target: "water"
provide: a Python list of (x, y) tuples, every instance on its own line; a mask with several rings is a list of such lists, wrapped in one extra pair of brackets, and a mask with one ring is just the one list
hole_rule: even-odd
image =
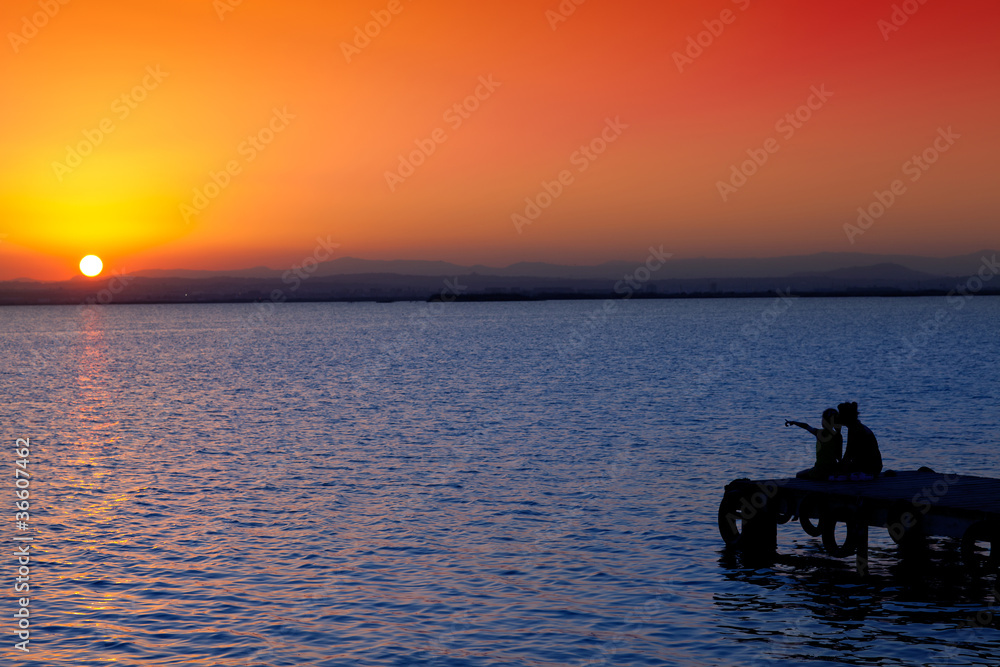
[[(943, 298), (632, 301), (605, 312), (602, 301), (489, 304), (338, 304), (121, 306), (0, 309), (0, 414), (10, 469), (14, 438), (32, 438), (31, 654), (14, 653), (13, 620), (1, 624), (7, 664), (100, 665), (792, 665), (838, 662), (856, 665), (996, 665), (1000, 654), (1000, 632), (982, 615), (998, 604), (990, 582), (974, 582), (959, 569), (954, 544), (935, 543), (927, 565), (901, 563), (887, 537), (872, 532), (872, 578), (857, 579), (850, 560), (832, 560), (795, 525), (779, 527), (779, 562), (756, 570), (723, 552), (715, 517), (724, 484), (737, 477), (787, 475), (812, 464), (811, 436), (782, 426), (787, 417), (817, 423), (823, 409), (851, 399), (879, 438), (887, 468), (919, 467), (999, 477), (997, 423), (1000, 298), (976, 297), (957, 310)], [(1, 564), (6, 582), (14, 577), (13, 526), (8, 522)], [(14, 593), (5, 585), (3, 618), (17, 608)], [(10, 475), (0, 493), (14, 495)]]

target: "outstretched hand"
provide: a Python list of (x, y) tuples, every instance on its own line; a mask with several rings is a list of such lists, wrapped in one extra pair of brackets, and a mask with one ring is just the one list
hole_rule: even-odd
[(793, 425), (793, 422), (786, 419), (784, 424), (786, 428), (787, 427)]

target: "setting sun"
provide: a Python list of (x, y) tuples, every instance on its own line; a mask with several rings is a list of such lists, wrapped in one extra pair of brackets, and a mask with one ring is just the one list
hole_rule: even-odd
[(103, 264), (101, 259), (94, 255), (88, 255), (81, 260), (79, 266), (81, 271), (85, 276), (94, 277), (100, 274), (103, 268)]

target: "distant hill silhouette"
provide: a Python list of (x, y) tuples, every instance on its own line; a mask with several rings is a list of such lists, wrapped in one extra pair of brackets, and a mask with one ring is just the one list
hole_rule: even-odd
[(917, 271), (895, 263), (882, 263), (868, 266), (859, 266), (834, 270), (825, 272), (810, 272), (792, 274), (796, 277), (822, 276), (833, 279), (917, 281), (940, 278), (941, 276), (921, 271)]
[[(872, 266), (892, 265), (931, 276), (957, 276), (970, 274), (976, 270), (984, 256), (993, 256), (998, 251), (983, 251), (979, 253), (943, 258), (897, 255), (880, 255), (857, 253), (823, 253), (808, 255), (766, 258), (677, 258), (669, 260), (656, 274), (655, 279), (696, 279), (759, 278), (826, 273), (836, 271), (853, 271)], [(412, 260), (369, 260), (350, 257), (343, 257), (321, 263), (312, 277), (369, 274), (389, 274), (413, 276), (477, 275), (488, 276), (578, 279), (618, 279), (636, 269), (637, 261), (615, 261), (586, 266), (522, 262), (503, 267), (479, 265), (468, 266), (440, 261)], [(287, 269), (272, 269), (265, 266), (244, 269), (219, 271), (147, 270), (131, 274), (140, 277), (208, 278), (213, 277), (275, 278), (284, 274)]]
[[(634, 289), (625, 288), (624, 277), (633, 275), (642, 264), (631, 261), (618, 261), (592, 266), (573, 266), (539, 263), (518, 263), (506, 267), (466, 266), (434, 261), (381, 261), (342, 257), (322, 264), (304, 280), (292, 277), (288, 270), (259, 267), (230, 271), (141, 271), (122, 278), (109, 275), (96, 279), (78, 277), (64, 282), (14, 281), (0, 282), (0, 305), (77, 304), (86, 302), (147, 303), (291, 301), (387, 301), (436, 299), (493, 300), (645, 297), (649, 298), (741, 296), (769, 296), (780, 290), (803, 296), (948, 294), (978, 270), (985, 258), (996, 258), (993, 251), (948, 258), (936, 258), (838, 253), (759, 259), (671, 259)], [(986, 286), (982, 293), (1000, 293), (1000, 280)]]

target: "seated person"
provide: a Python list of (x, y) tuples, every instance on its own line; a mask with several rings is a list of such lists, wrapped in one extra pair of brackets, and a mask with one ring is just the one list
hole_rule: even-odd
[(841, 474), (852, 480), (876, 479), (883, 468), (882, 459), (877, 440), (872, 431), (858, 420), (858, 407), (856, 402), (843, 403), (838, 406), (839, 422), (848, 427), (848, 436), (846, 448), (841, 466)]
[(813, 467), (795, 474), (798, 479), (828, 480), (830, 476), (839, 473), (843, 446), (843, 440), (838, 422), (838, 411), (832, 408), (824, 411), (822, 417), (822, 430), (812, 427), (805, 423), (790, 421), (785, 422), (786, 426), (795, 425), (807, 430), (816, 437), (816, 461)]

